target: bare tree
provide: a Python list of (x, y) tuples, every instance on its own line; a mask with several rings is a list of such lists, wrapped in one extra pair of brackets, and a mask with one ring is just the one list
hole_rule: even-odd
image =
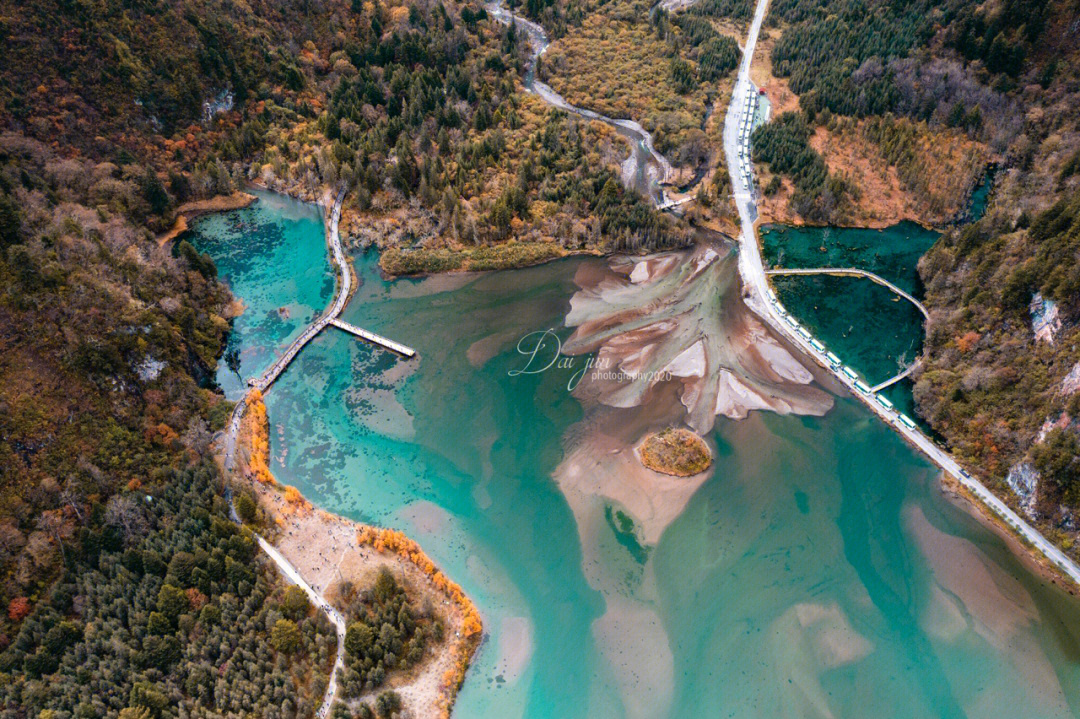
[(105, 519), (108, 524), (121, 528), (124, 538), (125, 544), (133, 537), (141, 536), (147, 530), (148, 526), (143, 509), (138, 502), (126, 496), (115, 495), (107, 502)]

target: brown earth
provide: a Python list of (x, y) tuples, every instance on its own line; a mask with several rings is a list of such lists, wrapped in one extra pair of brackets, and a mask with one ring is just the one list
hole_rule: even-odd
[(245, 208), (252, 204), (257, 198), (253, 195), (239, 190), (229, 195), (219, 195), (211, 198), (189, 202), (179, 206), (176, 211), (177, 217), (173, 227), (158, 236), (157, 241), (159, 246), (163, 246), (187, 230), (192, 219), (203, 214)]

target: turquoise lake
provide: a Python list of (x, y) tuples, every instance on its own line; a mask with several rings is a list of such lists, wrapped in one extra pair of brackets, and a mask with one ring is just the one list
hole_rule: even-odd
[[(872, 387), (903, 371), (921, 353), (924, 318), (916, 307), (887, 288), (866, 278), (820, 275), (816, 276), (777, 276), (772, 278), (778, 296), (788, 310), (845, 363), (861, 374)], [(849, 228), (768, 226), (761, 229), (763, 259), (768, 266), (788, 268), (852, 267), (876, 273), (919, 299), (924, 295), (917, 269), (918, 259), (936, 242), (939, 234), (909, 221), (881, 230)], [(910, 416), (915, 417), (911, 380), (905, 379), (882, 391), (895, 405)]]
[[(859, 403), (842, 395), (823, 417), (799, 417), (756, 411), (740, 422), (721, 418), (708, 438), (716, 453), (716, 467), (654, 544), (642, 543), (618, 506), (606, 506), (599, 522), (582, 523), (552, 477), (588, 417), (567, 386), (570, 370), (511, 376), (522, 364), (518, 339), (551, 327), (561, 338), (578, 267), (600, 259), (567, 260), (519, 271), (385, 281), (377, 273), (377, 254), (354, 256), (360, 286), (343, 319), (416, 348), (420, 357), (407, 362), (331, 327), (309, 345), (267, 394), (273, 472), (318, 505), (358, 520), (401, 529), (416, 539), (473, 598), (484, 616), (486, 638), (467, 677), (453, 716), (468, 719), (551, 719), (645, 717), (1063, 717), (1080, 715), (1080, 602), (1029, 571), (1000, 538), (939, 490), (935, 469)], [(331, 299), (333, 288), (318, 212), (300, 203), (264, 193), (254, 207), (199, 220), (190, 239), (216, 260), (220, 273), (248, 308), (233, 325), (243, 378), (257, 374)], [(243, 382), (223, 365), (218, 382), (233, 397)], [(622, 619), (618, 635), (600, 629), (613, 611)]]

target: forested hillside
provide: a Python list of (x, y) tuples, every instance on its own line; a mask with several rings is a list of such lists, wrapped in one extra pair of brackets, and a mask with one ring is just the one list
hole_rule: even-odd
[[(944, 227), (961, 213), (962, 201), (991, 160), (1003, 161), (1023, 140), (1023, 110), (1016, 100), (1026, 59), (1043, 40), (1047, 16), (1042, 3), (1008, 2), (998, 9), (974, 14), (972, 3), (931, 1), (907, 3), (780, 0), (770, 8), (769, 21), (780, 28), (769, 57), (773, 76), (798, 97), (798, 111), (809, 130), (798, 139), (796, 151), (808, 158), (820, 154), (829, 172), (818, 182), (807, 181), (802, 164), (793, 172), (779, 165), (771, 170), (791, 183), (791, 191), (774, 180), (770, 192), (780, 191), (796, 217), (809, 222), (849, 224), (908, 219)], [(1044, 84), (1048, 78), (1042, 70), (1027, 80)], [(769, 149), (764, 147), (758, 158), (771, 166)], [(1009, 60), (999, 57), (1008, 46)]]
[(276, 3), (236, 4), (192, 1), (172, 4), (29, 4), (3, 14), (2, 34), (14, 60), (4, 65), (0, 125), (62, 148), (64, 152), (124, 166), (135, 163), (154, 168), (162, 186), (153, 211), (143, 221), (157, 232), (173, 224), (175, 208), (188, 200), (231, 192), (249, 179), (309, 200), (343, 181), (355, 187), (345, 211), (345, 231), (357, 241), (414, 252), (407, 266), (424, 270), (431, 259), (451, 252), (467, 258), (473, 251), (511, 239), (537, 246), (492, 253), (496, 264), (518, 264), (571, 250), (652, 247), (684, 243), (685, 234), (615, 182), (616, 202), (601, 201), (599, 193), (629, 151), (618, 137), (573, 120), (590, 151), (571, 166), (552, 167), (549, 153), (519, 151), (518, 142), (536, 143), (563, 119), (531, 103), (519, 89), (527, 51), (522, 40), (489, 16), (479, 3)]
[(152, 169), (68, 158), (23, 135), (0, 134), (0, 509), (0, 603), (0, 714), (13, 717), (114, 715), (124, 709), (130, 717), (173, 716), (181, 705), (188, 716), (210, 716), (258, 705), (262, 716), (310, 716), (325, 684), (332, 635), (313, 612), (292, 613), (298, 643), (276, 644), (267, 622), (283, 615), (284, 589), (275, 569), (256, 561), (254, 541), (228, 521), (218, 469), (209, 462), (211, 433), (222, 426), (229, 408), (222, 397), (204, 386), (211, 378), (227, 332), (228, 292), (217, 282), (214, 264), (184, 245), (176, 258), (152, 240), (145, 226), (165, 192)]
[[(1080, 508), (1080, 454), (1077, 436), (1080, 407), (1080, 356), (1075, 345), (1080, 314), (1080, 131), (1076, 112), (1080, 95), (1078, 28), (1080, 9), (1075, 3), (1056, 3), (1032, 11), (1038, 39), (1029, 41), (1029, 32), (1010, 6), (1000, 10), (1005, 20), (991, 12), (964, 14), (949, 37), (952, 45), (990, 66), (995, 37), (1024, 49), (1021, 59), (1000, 65), (999, 81), (1015, 103), (1028, 107), (1024, 130), (1007, 157), (1007, 165), (999, 175), (987, 215), (977, 223), (948, 233), (920, 263), (933, 319), (927, 342), (927, 365), (915, 388), (920, 409), (965, 459), (994, 478), (1006, 496), (1012, 497), (1066, 547), (1076, 546), (1075, 514)], [(973, 40), (973, 28), (981, 28), (982, 40)]]
[(722, 122), (733, 75), (740, 56), (736, 27), (719, 22), (722, 16), (712, 3), (697, 5), (686, 10), (669, 13), (655, 3), (638, 0), (593, 1), (567, 0), (547, 5), (528, 3), (523, 10), (545, 25), (556, 40), (541, 58), (540, 76), (571, 103), (612, 117), (636, 120), (652, 135), (655, 147), (675, 169), (668, 182), (681, 192), (694, 194), (698, 201), (690, 220), (717, 219), (733, 224), (735, 215), (721, 144)]

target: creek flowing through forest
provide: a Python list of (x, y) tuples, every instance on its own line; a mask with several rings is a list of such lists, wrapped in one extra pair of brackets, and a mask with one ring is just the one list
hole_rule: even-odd
[[(329, 327), (304, 350), (267, 395), (272, 471), (323, 509), (408, 533), (471, 595), (483, 615), (486, 635), (458, 699), (455, 715), (471, 719), (749, 716), (1024, 717), (1066, 717), (1080, 713), (1080, 604), (1035, 573), (966, 507), (941, 492), (934, 467), (873, 415), (760, 327), (739, 301), (739, 284), (731, 247), (721, 242), (648, 258), (570, 259), (522, 270), (387, 281), (380, 276), (374, 251), (354, 257), (360, 285), (342, 319), (412, 346), (420, 355), (409, 362)], [(218, 380), (233, 399), (258, 374), (334, 293), (318, 212), (287, 199), (261, 192), (255, 206), (197, 220), (190, 240), (216, 260), (221, 275), (247, 307), (233, 329), (234, 370), (223, 365)], [(717, 458), (713, 469), (687, 480), (650, 474), (638, 465), (632, 446), (648, 431), (685, 421), (700, 429)], [(536, 372), (526, 370), (540, 337), (566, 360)], [(625, 368), (638, 380), (609, 376)]]
[(623, 184), (649, 199), (658, 207), (663, 207), (668, 201), (662, 185), (670, 176), (673, 170), (667, 159), (654, 148), (652, 135), (634, 120), (611, 118), (591, 110), (573, 105), (549, 86), (536, 78), (539, 58), (546, 52), (550, 44), (547, 34), (540, 25), (508, 9), (500, 2), (491, 2), (486, 5), (489, 12), (498, 20), (517, 29), (519, 33), (527, 37), (531, 47), (531, 57), (525, 78), (525, 88), (552, 106), (588, 119), (605, 123), (626, 139), (630, 147), (630, 154), (622, 165), (621, 172)]

